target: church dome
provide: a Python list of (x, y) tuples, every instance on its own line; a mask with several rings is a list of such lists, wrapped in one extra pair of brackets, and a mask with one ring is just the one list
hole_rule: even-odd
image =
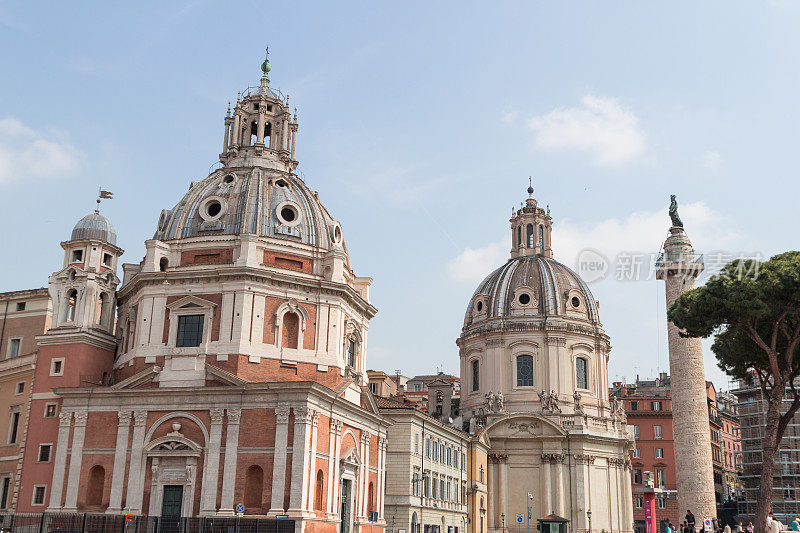
[(116, 233), (114, 227), (108, 219), (96, 212), (94, 212), (84, 217), (77, 222), (71, 233), (71, 240), (95, 239), (114, 245), (116, 245)]
[(300, 178), (293, 174), (281, 171), (247, 168), (234, 169), (222, 168), (201, 181), (192, 183), (188, 191), (174, 208), (162, 212), (154, 238), (163, 241), (201, 236), (250, 234), (299, 242), (327, 250), (342, 244), (341, 228), (320, 201), (316, 192), (311, 191)]
[(514, 257), (486, 277), (477, 288), (471, 300), (465, 316), (464, 326), (467, 327), (480, 321), (500, 317), (522, 317), (560, 315), (587, 320), (591, 322), (599, 322), (597, 303), (584, 281), (571, 269), (551, 258), (538, 254)]

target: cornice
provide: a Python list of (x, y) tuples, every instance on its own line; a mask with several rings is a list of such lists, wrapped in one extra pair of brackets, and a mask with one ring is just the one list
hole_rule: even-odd
[(86, 344), (108, 350), (112, 351), (116, 351), (117, 345), (116, 338), (112, 335), (100, 330), (92, 329), (85, 330), (77, 328), (67, 328), (61, 329), (57, 328), (50, 330), (46, 333), (35, 337), (39, 346), (45, 346), (69, 344)]

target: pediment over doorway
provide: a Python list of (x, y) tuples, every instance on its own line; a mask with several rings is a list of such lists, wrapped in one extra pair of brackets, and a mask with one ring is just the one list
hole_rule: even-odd
[(492, 439), (523, 439), (557, 437), (566, 437), (566, 431), (558, 425), (544, 417), (528, 413), (521, 413), (517, 414), (509, 414), (492, 420), (483, 430), (480, 439), (489, 446)]

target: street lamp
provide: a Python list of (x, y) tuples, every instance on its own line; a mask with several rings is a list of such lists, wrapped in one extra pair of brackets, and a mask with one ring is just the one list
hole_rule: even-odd
[(505, 533), (505, 523), (506, 515), (505, 513), (501, 513), (502, 531)]
[(589, 533), (591, 533), (591, 518), (592, 514), (591, 509), (587, 509), (587, 510), (586, 514), (588, 519), (589, 525)]

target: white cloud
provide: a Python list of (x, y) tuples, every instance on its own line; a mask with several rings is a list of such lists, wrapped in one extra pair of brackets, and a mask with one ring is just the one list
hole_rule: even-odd
[[(578, 225), (565, 218), (554, 225), (552, 240), (555, 258), (569, 267), (575, 269), (578, 256), (584, 249), (592, 249), (598, 252), (610, 262), (610, 269), (606, 279), (614, 277), (613, 263), (617, 255), (623, 252), (631, 254), (644, 254), (644, 269), (659, 250), (668, 234), (669, 219), (666, 206), (660, 210), (635, 212), (623, 218), (608, 218), (589, 225)], [(741, 237), (732, 227), (732, 222), (726, 217), (710, 208), (703, 201), (680, 205), (680, 215), (696, 250), (709, 252), (727, 247), (735, 247)], [(477, 284), (492, 271), (506, 262), (509, 257), (510, 239), (508, 235), (482, 247), (465, 249), (447, 263), (447, 270), (452, 279), (461, 283)], [(740, 253), (738, 248), (733, 253)]]
[(710, 170), (715, 171), (719, 170), (723, 162), (723, 157), (718, 151), (714, 150), (710, 150), (705, 153), (703, 161), (703, 165), (706, 169)]
[(478, 283), (492, 271), (504, 263), (509, 258), (510, 244), (510, 236), (496, 242), (490, 243), (483, 247), (477, 248), (467, 248), (449, 261), (446, 266), (448, 274), (457, 282), (473, 284)]
[(7, 184), (22, 181), (63, 178), (73, 175), (79, 171), (83, 164), (86, 155), (55, 134), (47, 134), (35, 130), (16, 119), (7, 117), (0, 119), (0, 184)]
[(594, 164), (601, 166), (618, 165), (634, 160), (645, 151), (645, 136), (639, 127), (639, 119), (633, 112), (623, 107), (617, 99), (586, 95), (581, 100), (580, 106), (569, 108), (558, 108), (544, 115), (533, 117), (528, 124), (535, 135), (534, 140), (535, 147), (542, 150), (575, 150), (585, 152), (592, 156)]

